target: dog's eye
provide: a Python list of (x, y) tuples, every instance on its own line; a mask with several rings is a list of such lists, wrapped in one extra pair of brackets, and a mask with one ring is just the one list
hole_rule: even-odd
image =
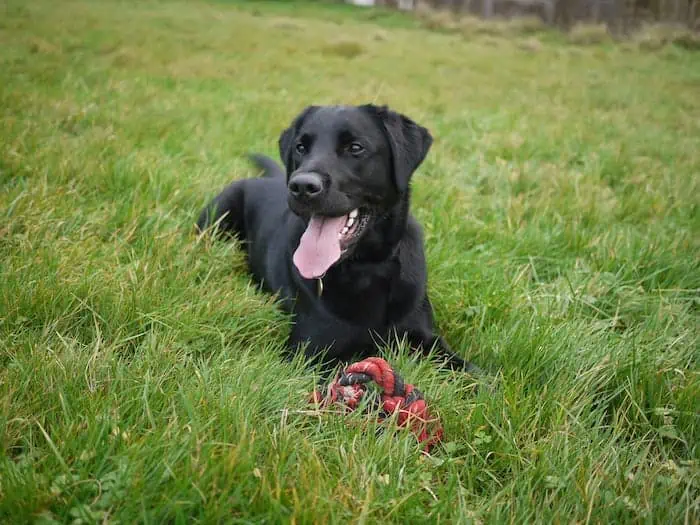
[(351, 154), (356, 155), (358, 155), (364, 152), (364, 148), (361, 144), (354, 142), (349, 145), (348, 150)]
[(295, 147), (296, 151), (301, 155), (303, 155), (307, 152), (307, 148), (301, 143), (297, 143)]

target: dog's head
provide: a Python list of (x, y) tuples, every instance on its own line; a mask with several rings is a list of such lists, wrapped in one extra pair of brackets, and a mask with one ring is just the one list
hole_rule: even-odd
[(281, 135), (279, 140), (280, 154), (286, 168), (288, 185), (288, 199), (290, 210), (309, 222), (294, 256), (294, 262), (304, 278), (315, 278), (322, 276), (328, 268), (351, 253), (376, 218), (384, 214), (406, 196), (412, 174), (424, 159), (432, 143), (432, 138), (428, 130), (408, 118), (385, 107), (364, 105), (360, 106), (312, 106), (305, 109)]

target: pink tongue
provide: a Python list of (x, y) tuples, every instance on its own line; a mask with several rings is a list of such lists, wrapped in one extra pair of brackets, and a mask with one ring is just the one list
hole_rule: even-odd
[(312, 216), (306, 230), (302, 236), (298, 247), (293, 256), (293, 261), (302, 276), (307, 279), (319, 278), (340, 258), (341, 252), (339, 237), (340, 232), (347, 222), (347, 216), (335, 217), (324, 217)]

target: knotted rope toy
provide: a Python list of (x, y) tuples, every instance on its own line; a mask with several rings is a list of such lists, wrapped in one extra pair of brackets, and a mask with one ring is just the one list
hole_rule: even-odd
[(405, 383), (399, 374), (395, 372), (385, 360), (377, 357), (371, 357), (352, 364), (345, 368), (328, 387), (325, 398), (320, 391), (315, 391), (311, 397), (311, 402), (321, 407), (325, 407), (332, 404), (343, 404), (347, 411), (355, 411), (367, 390), (367, 383), (374, 381), (382, 391), (380, 396), (382, 409), (380, 421), (397, 412), (398, 426), (410, 428), (416, 435), (419, 442), (424, 444), (424, 451), (429, 452), (433, 446), (442, 439), (443, 430), (437, 419), (431, 417), (422, 393), (411, 384)]

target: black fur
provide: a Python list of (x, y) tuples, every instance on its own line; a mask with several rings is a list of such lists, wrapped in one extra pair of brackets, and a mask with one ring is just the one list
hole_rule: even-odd
[[(395, 337), (406, 337), (412, 347), (425, 353), (435, 347), (450, 367), (471, 370), (475, 368), (453, 352), (441, 337), (434, 332), (432, 308), (427, 293), (427, 273), (421, 228), (409, 212), (409, 180), (432, 146), (432, 138), (428, 130), (406, 117), (384, 107), (364, 106), (313, 106), (304, 110), (280, 136), (279, 149), (286, 173), (270, 158), (258, 155), (252, 156), (253, 161), (265, 171), (266, 176), (234, 182), (208, 204), (199, 217), (197, 228), (202, 232), (217, 223), (219, 233), (232, 235), (239, 239), (247, 252), (249, 267), (255, 281), (269, 292), (279, 292), (283, 308), (293, 315), (294, 323), (288, 342), (292, 350), (306, 343), (306, 356), (334, 364), (377, 354), (377, 343), (389, 342)], [(366, 211), (370, 221), (359, 238), (323, 277), (323, 294), (319, 297), (317, 279), (304, 279), (291, 260), (311, 215), (342, 216), (357, 208)], [(312, 199), (291, 194), (287, 184), (296, 176), (310, 173), (322, 183), (322, 192)], [(359, 153), (350, 147), (362, 146)]]

